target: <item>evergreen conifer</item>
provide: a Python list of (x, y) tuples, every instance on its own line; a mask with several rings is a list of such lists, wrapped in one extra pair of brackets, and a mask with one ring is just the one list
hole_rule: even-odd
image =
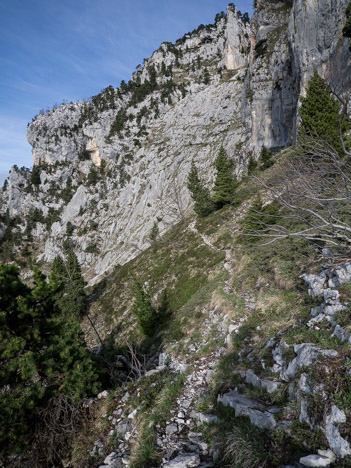
[(87, 297), (85, 291), (86, 283), (82, 275), (80, 265), (76, 255), (71, 250), (68, 253), (66, 262), (59, 256), (54, 259), (52, 266), (52, 272), (57, 281), (61, 284), (61, 289), (55, 294), (55, 299), (63, 314), (67, 317), (73, 317), (77, 318), (84, 313), (87, 303)]
[(152, 245), (156, 245), (155, 244), (158, 238), (159, 234), (159, 232), (158, 223), (155, 221), (152, 228), (150, 232), (149, 238)]
[(210, 83), (210, 76), (209, 72), (207, 68), (204, 69), (203, 78), (203, 83), (207, 85), (208, 84)]
[(212, 199), (218, 209), (224, 205), (233, 203), (234, 200), (235, 190), (237, 186), (237, 182), (236, 178), (233, 174), (234, 165), (232, 160), (228, 159), (226, 152), (222, 146), (219, 151), (215, 164), (217, 172), (215, 183), (213, 189), (214, 194)]
[(52, 277), (48, 283), (43, 274), (37, 269), (34, 274), (34, 287), (30, 288), (21, 282), (17, 268), (0, 264), (0, 386), (1, 390), (0, 395), (0, 453), (10, 453), (24, 448), (26, 439), (38, 408), (46, 404), (51, 399), (64, 395), (74, 402), (83, 397), (97, 392), (98, 388), (96, 367), (84, 343), (83, 335), (77, 322), (64, 320), (54, 301), (57, 285)]
[(261, 150), (260, 157), (260, 162), (261, 162), (260, 166), (260, 170), (262, 170), (262, 171), (267, 169), (273, 165), (273, 163), (271, 159), (272, 157), (272, 153), (269, 149), (264, 146), (263, 145)]
[(193, 160), (190, 172), (188, 176), (187, 185), (188, 188), (191, 193), (191, 196), (195, 203), (194, 208), (195, 213), (202, 217), (206, 217), (215, 210), (215, 205), (210, 196), (209, 190), (204, 186), (198, 174), (198, 170)]
[(306, 96), (301, 98), (301, 106), (300, 110), (301, 124), (299, 130), (299, 138), (303, 139), (305, 135), (316, 138), (322, 139), (332, 146), (338, 151), (342, 152), (342, 146), (340, 140), (340, 130), (339, 126), (341, 105), (332, 95), (330, 88), (325, 81), (319, 75), (316, 70), (308, 84)]
[(145, 290), (142, 285), (139, 281), (135, 280), (134, 288), (134, 292), (135, 300), (132, 310), (137, 320), (138, 326), (140, 330), (145, 336), (149, 337), (153, 335), (157, 326), (159, 316), (155, 309), (152, 305), (150, 296)]
[(40, 176), (40, 168), (36, 165), (34, 165), (32, 170), (31, 177), (30, 181), (32, 185), (36, 185), (36, 186), (40, 185), (41, 181)]
[(248, 175), (251, 175), (257, 168), (258, 164), (256, 160), (251, 156), (249, 160), (248, 167)]

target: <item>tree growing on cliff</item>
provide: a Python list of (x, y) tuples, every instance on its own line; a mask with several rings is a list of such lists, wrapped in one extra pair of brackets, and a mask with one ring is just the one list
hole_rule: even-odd
[(298, 135), (301, 141), (305, 136), (323, 140), (328, 144), (332, 145), (340, 154), (343, 150), (340, 135), (345, 129), (345, 119), (342, 119), (341, 112), (341, 103), (333, 96), (330, 88), (323, 78), (321, 78), (316, 70), (310, 80), (306, 92), (306, 97), (301, 97), (301, 103), (300, 112), (301, 122)]
[(40, 169), (38, 165), (33, 165), (31, 176), (30, 180), (31, 184), (36, 186), (40, 185), (41, 181), (40, 176)]
[(0, 452), (4, 455), (23, 450), (28, 442), (29, 431), (33, 436), (33, 428), (40, 409), (44, 409), (53, 399), (64, 398), (74, 404), (83, 397), (93, 394), (98, 391), (97, 374), (94, 362), (85, 346), (83, 336), (77, 321), (64, 319), (54, 300), (57, 289), (57, 282), (52, 277), (48, 283), (46, 277), (37, 269), (34, 273), (34, 285), (31, 289), (20, 280), (17, 268), (0, 264), (0, 413), (1, 417), (0, 430)]
[(195, 203), (194, 208), (195, 213), (202, 217), (207, 216), (215, 210), (215, 204), (211, 198), (209, 191), (203, 184), (198, 174), (198, 170), (193, 160), (192, 162), (191, 169), (189, 175), (188, 174), (187, 186)]
[(174, 174), (167, 194), (165, 198), (162, 191), (162, 198), (165, 210), (170, 217), (180, 223), (184, 223), (185, 219), (186, 208), (185, 203), (183, 199), (182, 192), (182, 185), (179, 179), (177, 170)]
[(156, 243), (159, 236), (159, 232), (158, 223), (155, 221), (149, 235), (149, 240), (152, 246), (153, 244), (153, 247)]
[(279, 222), (273, 223), (266, 217), (260, 216), (260, 222), (264, 229), (251, 228), (245, 233), (253, 237), (259, 237), (269, 243), (288, 238), (296, 238), (319, 242), (319, 245), (337, 246), (341, 251), (346, 249), (348, 256), (351, 249), (351, 210), (350, 206), (351, 194), (351, 168), (350, 161), (351, 153), (347, 150), (345, 141), (346, 132), (349, 128), (346, 112), (346, 104), (334, 94), (324, 80), (315, 72), (308, 85), (306, 98), (302, 98), (301, 115), (301, 123), (298, 133), (297, 143), (286, 160), (281, 162), (280, 177), (280, 186), (278, 187), (261, 179), (257, 178), (280, 208), (279, 213)]
[(234, 162), (228, 158), (223, 146), (221, 146), (215, 164), (216, 169), (217, 173), (213, 190), (214, 193), (212, 198), (217, 208), (220, 208), (226, 204), (231, 204), (234, 200), (235, 190), (237, 186), (237, 180), (235, 176), (233, 176)]

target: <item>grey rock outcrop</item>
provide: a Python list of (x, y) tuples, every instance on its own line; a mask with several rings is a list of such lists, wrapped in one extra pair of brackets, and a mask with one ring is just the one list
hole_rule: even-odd
[(295, 377), (298, 370), (303, 367), (307, 367), (313, 364), (319, 356), (330, 357), (335, 357), (339, 354), (334, 350), (329, 350), (321, 349), (310, 343), (304, 343), (302, 344), (294, 345), (294, 350), (297, 355), (289, 364), (287, 368), (282, 372), (281, 376), (283, 380), (288, 381)]
[(327, 467), (331, 465), (331, 460), (328, 458), (321, 455), (308, 455), (310, 456), (301, 457), (300, 462), (303, 466), (310, 467)]
[(331, 277), (329, 278), (328, 285), (331, 288), (338, 287), (346, 283), (351, 281), (351, 262), (347, 262), (339, 266), (334, 270), (333, 271)]
[(327, 279), (327, 276), (325, 272), (321, 272), (319, 275), (311, 274), (303, 274), (301, 277), (307, 285), (308, 287), (308, 291), (309, 295), (313, 298), (316, 298), (322, 295), (324, 291)]
[(272, 393), (278, 390), (281, 385), (281, 383), (277, 381), (265, 379), (262, 379), (256, 375), (253, 371), (253, 370), (250, 369), (245, 372), (243, 372), (246, 382), (252, 385), (269, 393)]
[(244, 416), (248, 416), (251, 423), (263, 429), (273, 429), (277, 424), (274, 415), (279, 412), (279, 408), (271, 407), (269, 408), (255, 401), (248, 398), (234, 390), (218, 397), (218, 402), (224, 404), (222, 405), (232, 407), (235, 411), (235, 417)]
[(189, 454), (191, 455), (181, 455), (177, 457), (163, 465), (164, 468), (188, 468), (197, 467), (200, 463), (200, 459), (199, 455), (195, 455)]
[(348, 90), (347, 78), (350, 74), (350, 62), (347, 50), (349, 40), (344, 38), (341, 33), (345, 20), (344, 12), (348, 4), (348, 0), (333, 1), (325, 0), (314, 1), (308, 0), (295, 0), (289, 23), (289, 39), (295, 72), (300, 81), (300, 93), (304, 94), (311, 72), (315, 69), (336, 89), (340, 92)]
[(336, 455), (340, 457), (344, 457), (351, 454), (351, 449), (350, 445), (347, 440), (341, 437), (338, 427), (338, 425), (346, 422), (346, 416), (344, 411), (339, 409), (337, 406), (333, 405), (330, 412), (326, 418), (324, 431), (330, 447)]

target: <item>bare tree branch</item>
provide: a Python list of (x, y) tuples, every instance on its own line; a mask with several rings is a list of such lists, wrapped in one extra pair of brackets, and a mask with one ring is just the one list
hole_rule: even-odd
[[(263, 213), (256, 213), (254, 227), (247, 230), (242, 234), (267, 240), (263, 246), (285, 238), (298, 238), (323, 242), (330, 245), (351, 250), (351, 167), (350, 154), (346, 150), (341, 156), (334, 147), (319, 137), (303, 134), (289, 158), (281, 167), (281, 182), (275, 185), (265, 182), (261, 177), (254, 177), (267, 192), (271, 201), (276, 201), (280, 208), (279, 212), (275, 217), (274, 222), (270, 222), (269, 215)], [(290, 223), (295, 218), (295, 224)]]

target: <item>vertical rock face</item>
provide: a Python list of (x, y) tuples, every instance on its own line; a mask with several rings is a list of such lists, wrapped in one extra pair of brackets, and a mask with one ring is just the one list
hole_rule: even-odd
[(84, 135), (77, 125), (84, 107), (84, 103), (76, 103), (62, 106), (46, 114), (38, 115), (28, 127), (27, 136), (28, 141), (32, 147), (34, 164), (38, 164), (42, 162), (49, 164), (53, 164), (57, 161), (64, 162), (75, 158), (81, 145), (85, 144)]
[(265, 2), (258, 3), (258, 13), (252, 24), (252, 33), (255, 39), (255, 46), (251, 53), (251, 62), (245, 92), (246, 104), (245, 113), (247, 123), (251, 131), (251, 149), (258, 154), (263, 144), (267, 147), (283, 147), (291, 143), (294, 137), (293, 122), (296, 112), (298, 96), (293, 73), (287, 32), (291, 10), (290, 4), (279, 2)]
[(226, 30), (225, 37), (226, 41), (225, 48), (225, 56), (224, 65), (229, 70), (236, 70), (240, 68), (247, 67), (248, 61), (247, 53), (249, 49), (250, 42), (249, 37), (250, 32), (248, 28), (243, 27), (243, 23), (238, 21), (236, 16), (232, 10), (228, 10)]
[(291, 15), (288, 33), (295, 73), (299, 82), (301, 93), (305, 90), (308, 80), (315, 68), (338, 92), (348, 91), (350, 85), (348, 77), (350, 76), (350, 54), (348, 48), (349, 40), (342, 37), (342, 29), (345, 23), (345, 11), (349, 0), (295, 0)]
[(198, 164), (205, 182), (212, 183), (214, 175), (213, 164), (221, 144), (235, 161), (237, 174), (244, 172), (250, 155), (259, 155), (262, 145), (277, 149), (291, 144), (295, 139), (299, 95), (303, 93), (314, 67), (341, 93), (349, 91), (350, 61), (347, 41), (341, 36), (347, 0), (305, 0), (285, 1), (259, 0), (257, 13), (249, 23), (245, 17), (239, 17), (235, 7), (229, 6), (225, 18), (219, 14), (214, 25), (202, 26), (178, 40), (175, 44), (165, 43), (134, 73), (130, 82), (119, 89), (109, 87), (88, 102), (63, 105), (35, 118), (28, 128), (28, 139), (33, 149), (34, 162), (40, 170), (40, 182), (33, 186), (28, 172), (16, 169), (11, 170), (9, 187), (1, 195), (0, 208), (3, 213), (8, 209), (11, 216), (21, 215), (23, 232), (28, 224), (27, 217), (36, 209), (42, 213), (41, 228), (32, 229), (41, 258), (48, 263), (60, 252), (72, 225), (69, 241), (75, 250), (89, 279), (93, 282), (117, 263), (124, 263), (148, 246), (151, 229), (156, 223), (161, 234), (178, 221), (191, 206), (186, 181), (192, 159)]
[(309, 79), (316, 68), (338, 94), (342, 94), (349, 91), (351, 66), (350, 55), (348, 48), (349, 41), (343, 38), (342, 33), (348, 0), (302, 0), (288, 1), (260, 0), (258, 4), (258, 12), (252, 24), (252, 32), (255, 37), (255, 50), (251, 53), (250, 76), (246, 83), (246, 102), (244, 110), (246, 121), (252, 133), (251, 146), (257, 153), (262, 145), (279, 148), (293, 143), (296, 136), (296, 121), (298, 114), (298, 96), (304, 93)]

